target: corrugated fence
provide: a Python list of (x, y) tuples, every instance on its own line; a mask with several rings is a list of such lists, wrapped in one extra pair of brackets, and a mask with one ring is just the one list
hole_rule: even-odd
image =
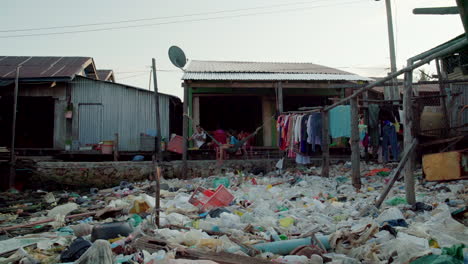
[[(89, 144), (95, 144), (97, 139), (101, 141), (108, 140), (114, 140), (115, 133), (119, 133), (119, 150), (124, 151), (136, 151), (141, 150), (140, 143), (140, 133), (146, 133), (147, 131), (156, 129), (155, 120), (154, 93), (152, 92), (120, 84), (89, 79), (77, 76), (71, 84), (72, 89), (72, 102), (74, 106), (74, 114), (78, 114), (79, 137), (72, 140), (80, 140), (80, 145)], [(161, 94), (159, 99), (159, 103), (161, 123), (162, 137), (167, 139), (169, 136), (169, 122), (170, 96)]]

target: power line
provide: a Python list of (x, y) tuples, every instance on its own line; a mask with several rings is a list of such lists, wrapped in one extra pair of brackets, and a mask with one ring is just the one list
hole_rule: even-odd
[(284, 13), (300, 11), (308, 11), (317, 8), (323, 7), (327, 7), (339, 5), (348, 5), (358, 3), (365, 3), (361, 1), (350, 1), (345, 3), (327, 5), (323, 5), (306, 8), (300, 8), (279, 10), (262, 12), (243, 14), (234, 15), (228, 16), (215, 17), (195, 19), (191, 19), (175, 21), (171, 21), (158, 23), (145, 24), (137, 25), (130, 25), (117, 27), (113, 27), (93, 29), (72, 31), (53, 32), (47, 33), (24, 34), (20, 35), (12, 35), (0, 36), (0, 38), (18, 38), (23, 37), (46, 36), (53, 35), (72, 34), (90, 32), (108, 31), (112, 30), (132, 28), (136, 28), (156, 26), (162, 25), (184, 23), (189, 22), (193, 22), (213, 20), (229, 18), (245, 17), (250, 16), (262, 15), (278, 13)]
[(182, 15), (169, 16), (157, 17), (138, 19), (134, 19), (115, 21), (94, 23), (82, 24), (70, 25), (47, 27), (32, 28), (20, 29), (12, 29), (0, 30), (0, 32), (4, 33), (9, 32), (20, 32), (29, 31), (46, 30), (55, 29), (70, 28), (74, 28), (94, 26), (117, 24), (148, 21), (154, 20), (169, 19), (185, 17), (190, 16), (196, 16), (216, 14), (233, 12), (253, 10), (271, 8), (285, 6), (297, 5), (306, 4), (310, 4), (316, 2), (331, 1), (329, 0), (314, 0), (316, 1), (300, 2), (296, 2), (283, 4), (269, 5), (260, 6), (256, 7), (235, 9), (216, 11), (195, 13)]

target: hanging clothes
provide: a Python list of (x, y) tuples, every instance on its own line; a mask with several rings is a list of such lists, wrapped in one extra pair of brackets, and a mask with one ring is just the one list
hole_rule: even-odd
[(334, 108), (329, 111), (330, 120), (329, 124), (330, 128), (330, 134), (332, 138), (347, 137), (351, 137), (351, 109), (349, 105), (341, 105)]
[(315, 151), (315, 145), (321, 145), (322, 135), (322, 114), (320, 113), (314, 113), (309, 116), (307, 128), (307, 132), (308, 136), (307, 141), (311, 145), (312, 151)]
[(389, 152), (388, 148), (390, 145), (392, 152), (392, 157), (394, 161), (398, 161), (399, 157), (399, 150), (396, 131), (394, 125), (389, 122), (383, 126), (383, 134), (382, 149), (384, 162), (388, 162), (389, 160), (389, 155), (388, 157)]
[(369, 132), (370, 142), (369, 142), (372, 147), (377, 148), (379, 145), (380, 138), (379, 119), (379, 115), (380, 109), (379, 105), (375, 104), (371, 104), (368, 106), (369, 116)]
[(310, 153), (309, 152), (309, 148), (307, 139), (308, 135), (307, 130), (307, 125), (310, 115), (303, 115), (301, 119), (301, 129), (300, 148), (300, 152), (306, 154)]

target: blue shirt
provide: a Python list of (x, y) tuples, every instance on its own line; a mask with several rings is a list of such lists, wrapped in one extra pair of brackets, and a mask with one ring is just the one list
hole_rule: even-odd
[(230, 144), (233, 145), (234, 145), (240, 141), (236, 138), (237, 137), (231, 136), (230, 139)]

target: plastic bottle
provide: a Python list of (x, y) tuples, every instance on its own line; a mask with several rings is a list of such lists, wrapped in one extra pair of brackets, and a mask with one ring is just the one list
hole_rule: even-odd
[(272, 239), (274, 241), (280, 241), (281, 239), (280, 237), (274, 228), (270, 227), (267, 229), (266, 236), (267, 234), (267, 239)]

